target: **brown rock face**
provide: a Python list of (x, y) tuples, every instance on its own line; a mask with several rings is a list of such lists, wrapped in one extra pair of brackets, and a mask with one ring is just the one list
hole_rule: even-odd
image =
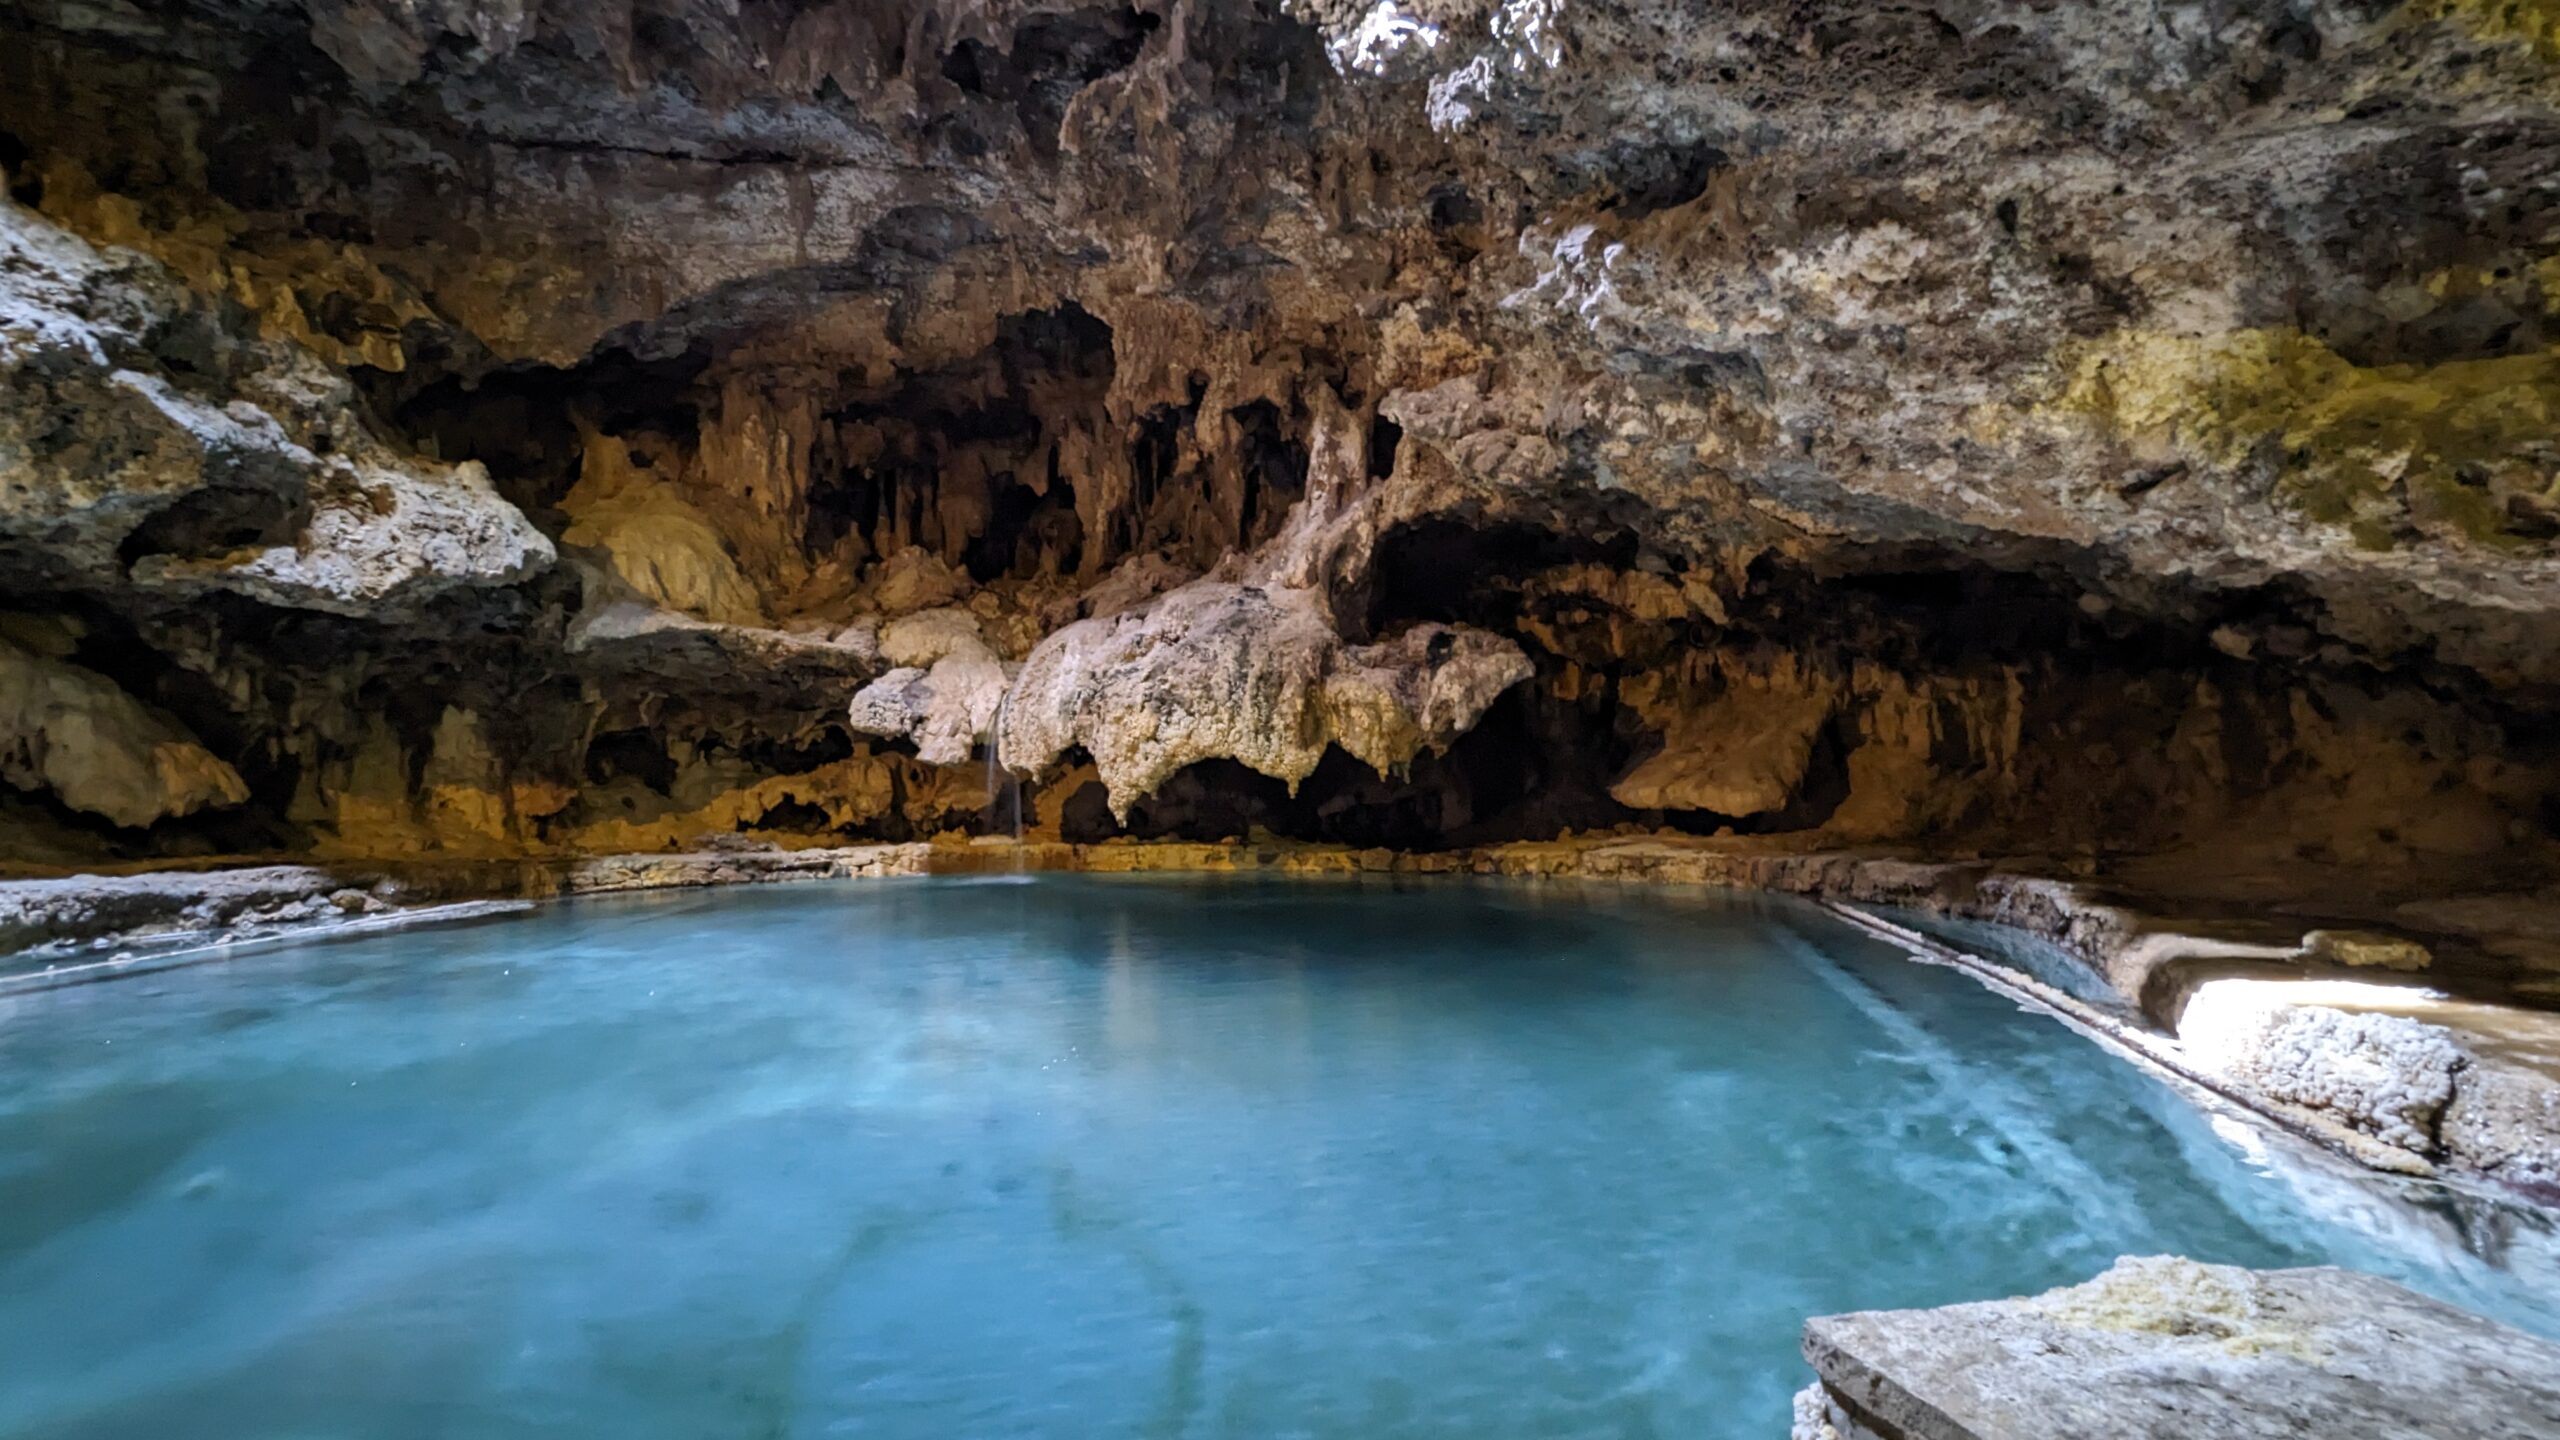
[[(43, 715), (0, 776), (0, 854), (31, 862), (209, 853), (550, 853), (676, 845), (743, 829), (787, 843), (913, 839), (990, 823), (989, 747), (1066, 836), (1277, 834), (1429, 847), (1628, 826), (2199, 862), (2224, 873), (2321, 866), (2410, 892), (2547, 885), (2560, 863), (2560, 64), (2519, 6), (2224, 0), (2180, 8), (1597, 0), (789, 1), (718, 8), (628, 0), (211, 0), (160, 8), (0, 0), (0, 632), (50, 690), (135, 720), (85, 754)], [(141, 734), (187, 763), (133, 781)]]
[(0, 777), (19, 788), (48, 791), (68, 807), (125, 826), (146, 825), (158, 819), (241, 802), (247, 795), (238, 774), (174, 724), (154, 714), (101, 675), (0, 644)]

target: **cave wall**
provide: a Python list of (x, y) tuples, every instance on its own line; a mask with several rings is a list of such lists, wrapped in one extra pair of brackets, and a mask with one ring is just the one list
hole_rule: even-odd
[(2385, 883), (2543, 883), (2560, 865), (2560, 390), (2558, 21), (2537, 4), (2282, 0), (2104, 7), (1548, 0), (1079, 5), (997, 0), (742, 4), (4, 0), (0, 35), (0, 858), (36, 866), (203, 855), (527, 854), (916, 837), (1009, 827), (1016, 771), (1029, 826), (1075, 839), (1252, 832), (1417, 848), (1638, 826), (1822, 844), (2351, 868)]

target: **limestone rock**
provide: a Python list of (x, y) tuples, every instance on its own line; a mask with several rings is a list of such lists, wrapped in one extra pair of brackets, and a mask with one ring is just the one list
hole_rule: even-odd
[[(1073, 7), (1019, 0), (782, 6), (219, 0), (152, 6), (1, 0), (0, 164), (0, 605), (178, 665), (177, 719), (306, 778), (268, 835), (426, 821), (422, 723), (447, 705), (476, 716), (495, 771), (551, 800), (591, 771), (639, 805), (701, 756), (753, 756), (724, 794), (838, 763), (846, 707), (892, 658), (936, 677), (958, 645), (879, 651), (865, 625), (967, 604), (994, 663), (1033, 662), (1004, 712), (1027, 757), (1092, 747), (1117, 803), (1211, 755), (1297, 777), (1334, 743), (1387, 767), (1272, 808), (1210, 768), (1174, 825), (1436, 846), (1457, 829), (1544, 836), (1723, 813), (1785, 844), (2048, 856), (2079, 872), (2172, 861), (2263, 901), (2353, 878), (2372, 915), (2560, 878), (2560, 448), (2549, 38), (2497, 5), (1955, 8), (1821, 0), (1429, 0)], [(875, 696), (891, 734), (944, 757), (987, 728), (990, 672)], [(2447, 978), (2548, 982), (2548, 938), (2434, 947)], [(1506, 682), (1502, 733), (1433, 757)]]
[(1791, 1404), (1790, 1440), (1844, 1440), (1843, 1433), (1833, 1421), (1821, 1383), (1817, 1382), (1794, 1395)]
[[(1169, 590), (1174, 589), (1196, 577), (1161, 553), (1151, 551), (1129, 557), (1076, 597), (1075, 607), (1085, 618), (1107, 618), (1135, 608)], [(1072, 612), (1057, 623), (1070, 623), (1075, 616)]]
[(897, 666), (929, 667), (951, 654), (988, 652), (977, 617), (968, 610), (946, 607), (918, 612), (886, 623), (879, 632), (879, 648), (884, 659)]
[(716, 624), (668, 609), (610, 597), (610, 586), (595, 594), (569, 627), (563, 648), (586, 672), (656, 694), (678, 694), (699, 702), (816, 714), (835, 711), (863, 684), (880, 673), (879, 651), (861, 635), (846, 640), (752, 626)]
[(831, 642), (838, 647), (876, 661), (881, 659), (880, 642), (881, 625), (875, 617), (864, 617), (836, 631)]
[(601, 550), (608, 567), (633, 593), (651, 603), (716, 623), (751, 626), (763, 623), (761, 599), (705, 516), (684, 498), (671, 477), (661, 473), (656, 450), (618, 437), (595, 435), (587, 439), (579, 482), (560, 503), (572, 520), (561, 536), (563, 543)]
[(1803, 1348), (1822, 1386), (1820, 1415), (1846, 1437), (1901, 1436), (1911, 1440), (2185, 1440), (2202, 1435), (2250, 1440), (2309, 1435), (2407, 1436), (2419, 1440), (2535, 1440), (2560, 1418), (2560, 1347), (2357, 1272), (2331, 1268), (2255, 1271), (2171, 1257), (2127, 1258), (2090, 1282), (2029, 1298), (1817, 1318), (1806, 1323)]
[(912, 548), (899, 551), (881, 563), (869, 582), (870, 599), (882, 615), (894, 617), (949, 604), (963, 597), (969, 588), (966, 579), (930, 551)]
[(52, 659), (67, 659), (76, 653), (88, 628), (74, 618), (0, 611), (0, 643), (11, 644), (30, 653)]
[(2190, 999), (2178, 1030), (2183, 1047), (2213, 1072), (2262, 1096), (2325, 1114), (2348, 1127), (2415, 1154), (2429, 1156), (2441, 1153), (2441, 1119), (2455, 1092), (2455, 1075), (2468, 1060), (2447, 1029), (2403, 1016), (2346, 1011), (2319, 1005), (2282, 1003), (2281, 987), (2268, 987), (2263, 1004), (2228, 997), (2247, 982), (2211, 982)]
[(478, 846), (502, 843), (515, 826), (504, 763), (490, 745), (485, 724), (475, 712), (449, 705), (441, 714), (432, 736), (423, 776), (425, 821), (431, 832)]
[(1072, 745), (1089, 752), (1119, 814), (1177, 770), (1209, 758), (1231, 758), (1293, 785), (1312, 774), (1327, 745), (1337, 743), (1381, 771), (1428, 749), (1444, 747), (1473, 724), (1501, 690), (1528, 677), (1530, 667), (1515, 645), (1484, 633), (1443, 626), (1420, 626), (1382, 645), (1350, 646), (1336, 634), (1313, 592), (1200, 581), (1169, 593), (1144, 610), (1077, 622), (1045, 640), (1026, 661), (1003, 717), (999, 750), (1007, 766), (1036, 773), (1050, 767)]
[(148, 519), (195, 495), (209, 496), (221, 518), (241, 526), (270, 522), (300, 506), (317, 460), (276, 416), (231, 395), (178, 384), (151, 345), (173, 330), (232, 358), (240, 353), (209, 316), (145, 262), (108, 256), (5, 199), (0, 199), (0, 543), (43, 544), (45, 563), (58, 573), (97, 575), (115, 566), (117, 548)]
[(1665, 692), (1660, 682), (1629, 686), (1628, 698), (1639, 714), (1665, 728), (1663, 747), (1611, 787), (1611, 795), (1632, 808), (1703, 810), (1740, 818), (1785, 808), (1804, 779), (1815, 741), (1840, 700), (1837, 682), (1786, 665), (1774, 672), (1740, 674), (1712, 699)]
[(887, 738), (910, 738), (921, 727), (932, 704), (927, 684), (927, 671), (921, 667), (905, 666), (888, 670), (858, 690), (849, 704), (848, 723), (856, 732)]
[(2375, 968), (2404, 972), (2425, 971), (2434, 961), (2426, 946), (2404, 937), (2355, 930), (2316, 929), (2304, 935), (2302, 949), (2307, 958), (2355, 968)]
[(0, 778), (22, 789), (50, 791), (65, 805), (131, 828), (245, 801), (249, 793), (239, 774), (177, 725), (94, 672), (0, 643)]
[(575, 854), (617, 854), (656, 851), (734, 838), (743, 830), (787, 837), (789, 832), (762, 829), (779, 814), (815, 814), (819, 830), (857, 826), (893, 813), (901, 785), (897, 758), (859, 752), (845, 759), (791, 775), (771, 775), (729, 759), (685, 765), (665, 795), (630, 785), (610, 787), (585, 795), (560, 820), (565, 851)]
[(129, 562), (133, 584), (182, 596), (227, 589), (272, 604), (362, 615), (417, 605), (453, 589), (513, 584), (552, 562), (551, 543), (494, 491), (482, 466), (417, 464), (375, 439), (355, 410), (347, 383), (294, 344), (228, 332), (222, 312), (180, 289), (145, 260), (104, 255), (16, 205), (0, 200), (0, 545), (40, 546), (41, 563), (56, 574), (101, 582)]
[(1004, 665), (981, 638), (976, 617), (966, 610), (946, 608), (921, 612), (886, 624), (879, 635), (882, 655), (899, 666), (864, 688), (850, 703), (849, 722), (856, 732), (915, 742), (920, 760), (933, 765), (959, 764), (990, 733), (1005, 697), (1008, 674)]
[(2543, 1204), (2560, 1204), (2560, 1077), (2555, 1077), (2550, 1066), (2528, 1055), (2521, 1062), (2502, 1056), (2475, 1056), (2459, 1075), (2455, 1093), (2440, 1122), (2438, 1134), (2447, 1156), (2464, 1170), (2483, 1175)]
[(227, 590), (275, 605), (370, 618), (413, 609), (451, 591), (512, 585), (548, 567), (557, 558), (552, 545), (525, 516), (496, 493), (483, 466), (468, 461), (436, 476), (382, 466), (329, 465), (323, 480), (327, 496), (316, 502), (304, 527), (289, 543), (208, 558), (147, 557), (132, 573), (137, 585), (183, 595), (206, 590)]
[(1376, 644), (1343, 646), (1325, 674), (1319, 703), (1325, 729), (1334, 743), (1384, 776), (1426, 750), (1444, 749), (1472, 727), (1503, 692), (1529, 678), (1533, 669), (1515, 644), (1482, 631), (1423, 624)]

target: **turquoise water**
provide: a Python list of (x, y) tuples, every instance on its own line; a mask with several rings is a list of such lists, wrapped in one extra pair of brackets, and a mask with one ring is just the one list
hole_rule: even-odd
[(1804, 1315), (2009, 1295), (2086, 1278), (2120, 1254), (2171, 1251), (2252, 1265), (2343, 1261), (2560, 1335), (2541, 1218), (2476, 1201), (2407, 1204), (2207, 1116), (2058, 1026), (1790, 902), (1439, 884), (1050, 879), (878, 882), (572, 903), (512, 921), (246, 954), (218, 965), (0, 1000), (0, 1435), (12, 1437), (915, 1437), (1755, 1437), (1782, 1435)]

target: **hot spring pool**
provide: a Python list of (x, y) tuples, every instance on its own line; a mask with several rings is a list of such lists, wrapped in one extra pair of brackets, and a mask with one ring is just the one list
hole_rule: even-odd
[(248, 953), (218, 964), (0, 1002), (0, 1436), (243, 1440), (547, 1437), (1754, 1437), (1783, 1436), (1804, 1315), (2002, 1296), (2084, 1279), (2120, 1254), (2171, 1251), (2246, 1265), (2335, 1262), (2377, 1271), (2546, 1334), (2560, 1334), (2544, 1218), (2475, 1199), (2397, 1195), (2203, 1112), (2064, 1029), (1793, 902), (1485, 884), (1046, 879), (1030, 883), (888, 881), (574, 903), (502, 923)]

